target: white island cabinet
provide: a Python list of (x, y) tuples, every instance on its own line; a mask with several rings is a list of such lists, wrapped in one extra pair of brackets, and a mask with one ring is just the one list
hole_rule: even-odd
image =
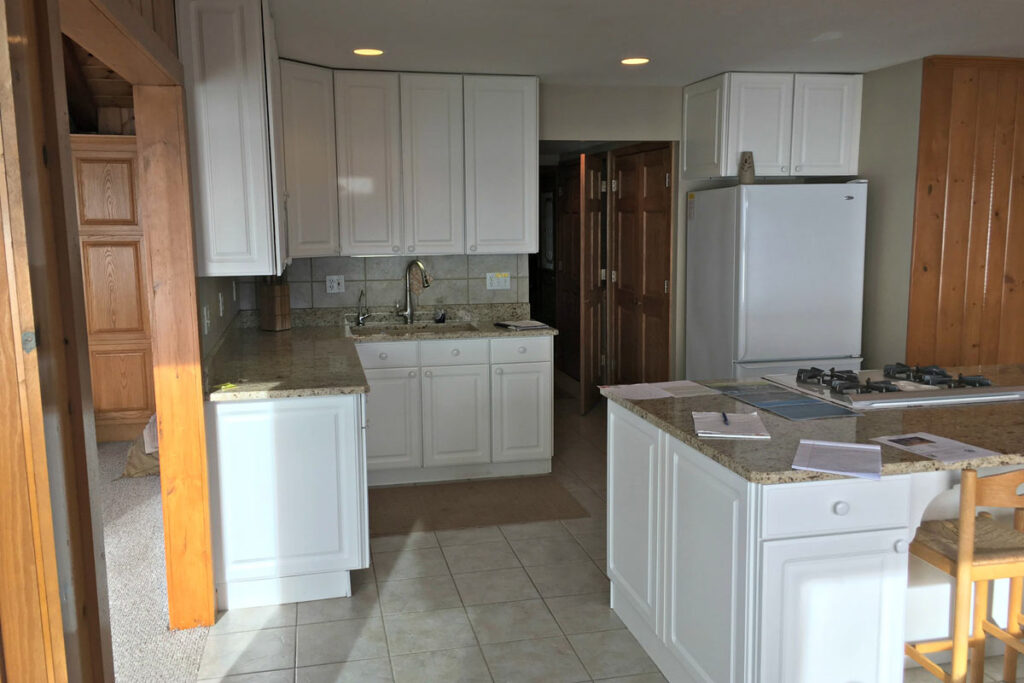
[[(903, 679), (904, 606), (907, 589), (908, 539), (924, 504), (912, 494), (911, 475), (886, 476), (881, 482), (849, 479), (767, 485), (750, 482), (619, 405), (610, 402), (608, 428), (609, 459), (608, 564), (612, 607), (671, 682), (723, 683), (820, 683), (824, 681), (897, 682)], [(916, 477), (942, 476), (947, 473), (931, 472)]]
[(229, 609), (351, 596), (349, 571), (369, 566), (367, 495), (364, 438), (364, 394), (349, 394), (260, 400), (210, 401), (206, 403), (206, 417), (215, 576), (218, 608)]

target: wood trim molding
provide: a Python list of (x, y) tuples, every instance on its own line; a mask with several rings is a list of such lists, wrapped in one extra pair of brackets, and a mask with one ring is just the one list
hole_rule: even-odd
[(174, 51), (126, 0), (60, 0), (61, 29), (68, 36), (132, 84), (172, 85), (184, 83), (184, 70)]
[(209, 493), (198, 322), (184, 93), (180, 86), (135, 86), (136, 135), (139, 159), (140, 213), (149, 247), (153, 293), (151, 304), (151, 331), (155, 389), (161, 457), (161, 476), (170, 626), (177, 629), (213, 624), (215, 614), (210, 526)]

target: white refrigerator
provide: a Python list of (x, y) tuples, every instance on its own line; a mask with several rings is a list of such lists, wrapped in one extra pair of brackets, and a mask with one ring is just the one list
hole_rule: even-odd
[(690, 379), (743, 379), (790, 372), (808, 366), (860, 369), (867, 183), (837, 184), (744, 185), (687, 194), (686, 249), (686, 377)]

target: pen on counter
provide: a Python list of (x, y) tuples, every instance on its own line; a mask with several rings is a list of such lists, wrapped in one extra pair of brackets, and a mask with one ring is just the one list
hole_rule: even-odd
[(726, 412), (722, 411), (724, 412), (721, 413), (723, 421), (725, 425), (729, 425), (729, 420)]

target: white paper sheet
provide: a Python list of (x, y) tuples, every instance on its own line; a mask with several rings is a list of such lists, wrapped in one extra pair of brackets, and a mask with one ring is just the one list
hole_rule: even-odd
[(720, 412), (703, 412), (693, 411), (693, 418), (695, 430), (701, 438), (754, 439), (771, 439), (770, 434), (757, 413), (725, 413), (728, 420), (728, 425)]
[(993, 451), (928, 433), (918, 432), (892, 436), (877, 437), (872, 440), (927, 458), (947, 463), (951, 463), (999, 454)]
[(881, 478), (881, 449), (879, 445), (809, 440), (801, 440), (793, 461), (792, 469), (815, 471), (877, 480)]
[(606, 396), (629, 400), (643, 400), (663, 398), (669, 398), (673, 395), (660, 388), (647, 384), (633, 384), (631, 385), (624, 385), (604, 386), (600, 387), (602, 394)]
[(692, 381), (684, 380), (676, 381), (652, 383), (649, 385), (666, 391), (674, 397), (679, 398), (685, 398), (697, 396), (720, 394), (721, 392), (715, 389), (710, 388)]

